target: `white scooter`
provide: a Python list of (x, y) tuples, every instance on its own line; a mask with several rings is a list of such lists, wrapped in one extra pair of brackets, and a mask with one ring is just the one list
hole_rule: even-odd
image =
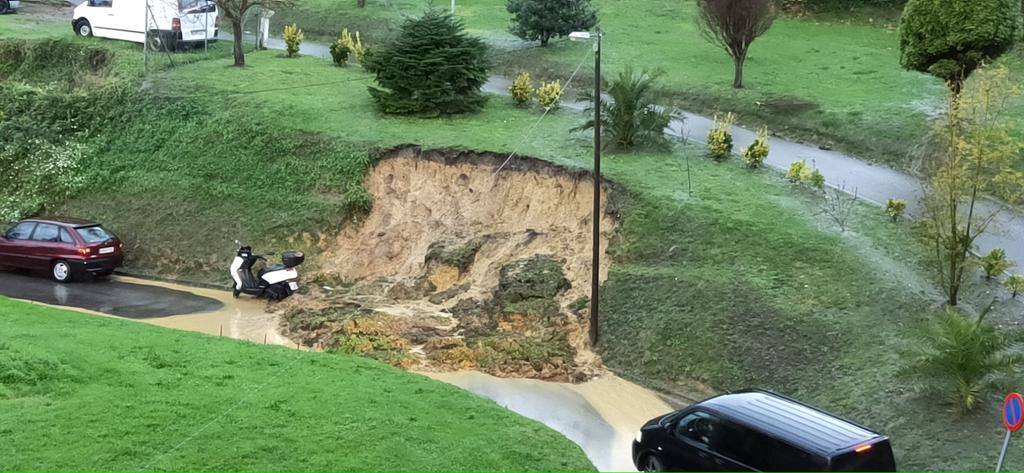
[(233, 292), (234, 297), (238, 298), (242, 293), (277, 301), (282, 300), (292, 295), (298, 288), (296, 267), (304, 262), (304, 254), (299, 251), (286, 251), (281, 254), (282, 264), (268, 265), (264, 264), (254, 276), (253, 267), (257, 261), (267, 262), (265, 255), (254, 254), (251, 247), (243, 245), (236, 240), (238, 251), (230, 267), (230, 272), (235, 284)]

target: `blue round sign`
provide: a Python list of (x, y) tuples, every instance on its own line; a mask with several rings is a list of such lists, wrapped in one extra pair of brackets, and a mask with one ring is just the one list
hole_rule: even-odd
[(1014, 432), (1020, 429), (1024, 423), (1024, 398), (1018, 393), (1013, 392), (1007, 395), (1004, 401), (1003, 420), (1004, 424), (1009, 431)]

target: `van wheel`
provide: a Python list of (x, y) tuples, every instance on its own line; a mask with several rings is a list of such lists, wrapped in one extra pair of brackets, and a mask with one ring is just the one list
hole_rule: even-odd
[(87, 19), (81, 19), (76, 23), (75, 28), (76, 33), (80, 36), (85, 37), (89, 37), (93, 36), (91, 25)]
[(164, 46), (164, 43), (161, 32), (155, 30), (151, 30), (147, 36), (148, 45), (150, 50), (157, 51), (161, 51)]
[(9, 2), (8, 0), (0, 0), (0, 14), (4, 14), (10, 11)]
[(61, 283), (72, 282), (73, 276), (71, 267), (65, 260), (58, 260), (51, 265), (51, 275), (54, 281)]
[(641, 467), (643, 472), (660, 472), (665, 471), (665, 467), (663, 463), (657, 456), (653, 454), (648, 454), (643, 460)]

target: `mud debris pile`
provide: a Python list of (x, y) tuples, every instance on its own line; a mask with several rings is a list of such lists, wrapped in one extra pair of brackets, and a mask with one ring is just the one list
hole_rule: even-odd
[[(506, 156), (445, 150), (427, 151), (405, 146), (388, 152), (369, 173), (365, 184), (374, 199), (373, 209), (364, 220), (348, 225), (327, 250), (322, 272), (313, 279), (314, 290), (283, 305), (282, 329), (289, 338), (305, 345), (372, 357), (406, 369), (429, 370), (477, 369), (498, 376), (581, 382), (597, 372), (601, 362), (586, 346), (586, 306), (590, 275), (592, 183), (589, 173), (564, 169), (540, 160), (518, 157), (496, 174)], [(617, 209), (604, 188), (601, 249), (605, 250), (616, 228)], [(608, 258), (598, 270), (602, 280), (607, 276)]]

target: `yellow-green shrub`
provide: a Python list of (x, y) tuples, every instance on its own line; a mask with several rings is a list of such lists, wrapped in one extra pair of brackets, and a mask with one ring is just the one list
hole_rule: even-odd
[(805, 160), (799, 160), (801, 161), (796, 161), (791, 164), (786, 173), (785, 176), (789, 181), (794, 183), (799, 182), (802, 180), (804, 173), (807, 168)]
[(732, 152), (733, 146), (733, 138), (731, 132), (731, 128), (735, 121), (735, 115), (731, 112), (721, 116), (716, 114), (714, 118), (714, 127), (708, 132), (707, 139), (707, 154), (709, 158), (719, 162), (727, 160)]
[(287, 57), (294, 57), (299, 51), (300, 45), (304, 39), (304, 33), (294, 24), (285, 26), (283, 33), (283, 38), (286, 45), (286, 53)]
[(340, 67), (345, 66), (349, 57), (350, 51), (341, 38), (337, 38), (330, 46), (330, 53), (334, 64)]
[(532, 82), (529, 72), (521, 72), (516, 77), (509, 89), (510, 94), (516, 106), (523, 107), (529, 104), (535, 91)]
[(560, 81), (555, 81), (542, 83), (540, 87), (536, 91), (539, 104), (545, 108), (557, 108), (560, 103), (563, 90)]
[(341, 41), (355, 57), (357, 62), (362, 66), (366, 50), (366, 49), (362, 43), (358, 30), (353, 37), (347, 29), (343, 29), (340, 36), (339, 41)]
[(748, 147), (742, 149), (741, 154), (746, 165), (750, 168), (756, 168), (761, 166), (766, 159), (769, 153), (768, 131), (767, 127), (761, 127), (758, 132), (755, 141)]
[(897, 222), (900, 217), (902, 216), (905, 211), (907, 205), (906, 201), (899, 199), (893, 198), (888, 199), (885, 211), (887, 215), (891, 218), (893, 222)]

